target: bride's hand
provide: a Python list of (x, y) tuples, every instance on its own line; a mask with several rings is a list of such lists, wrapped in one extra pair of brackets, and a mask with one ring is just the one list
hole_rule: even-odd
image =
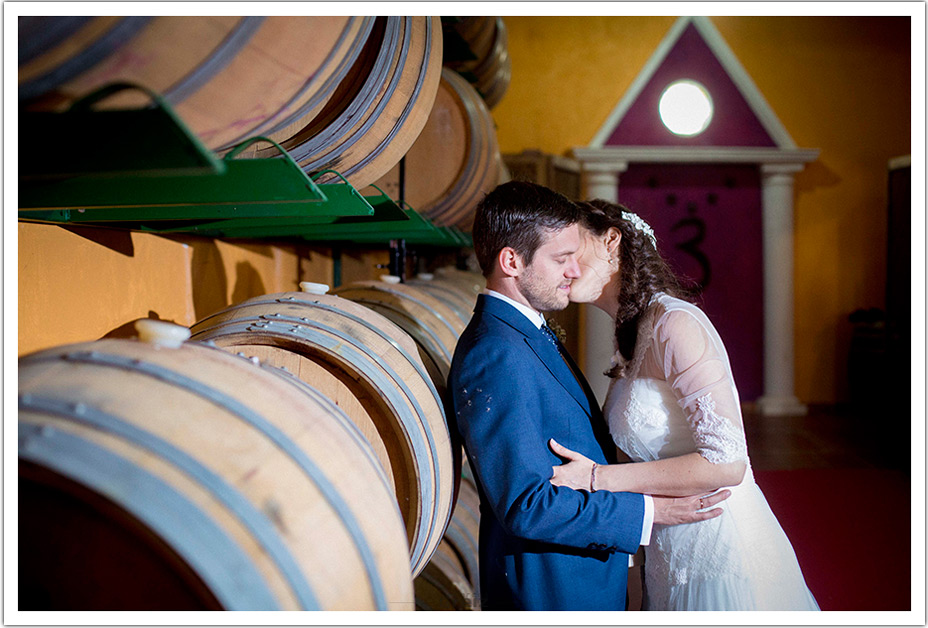
[(593, 461), (579, 453), (564, 447), (553, 439), (549, 439), (549, 446), (554, 453), (568, 461), (564, 464), (552, 467), (553, 475), (549, 482), (557, 486), (563, 486), (580, 490), (590, 490)]

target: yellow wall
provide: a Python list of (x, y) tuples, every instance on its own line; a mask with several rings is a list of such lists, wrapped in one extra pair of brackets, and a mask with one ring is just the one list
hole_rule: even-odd
[[(885, 286), (887, 159), (910, 152), (909, 18), (717, 17), (711, 19), (799, 146), (821, 149), (820, 159), (796, 177), (796, 270), (795, 303), (796, 394), (804, 403), (829, 403), (846, 399), (846, 360), (851, 328), (846, 316), (856, 308), (883, 307)], [(75, 230), (19, 223), (19, 354), (57, 344), (95, 339), (131, 324), (137, 318), (153, 316), (188, 325), (227, 305), (262, 293), (295, 289), (300, 280), (332, 283), (331, 251), (287, 244), (241, 243), (95, 230)], [(493, 110), (502, 152), (515, 153), (533, 147), (555, 155), (589, 143), (674, 22), (676, 17), (506, 17), (512, 66), (512, 81), (502, 101)], [(375, 265), (388, 262), (385, 251), (342, 256), (342, 282), (371, 278), (383, 273)]]
[[(712, 17), (712, 21), (799, 147), (821, 149), (820, 157), (796, 177), (795, 231), (795, 340), (797, 396), (805, 403), (829, 403), (846, 400), (846, 359), (852, 328), (846, 316), (857, 309), (885, 306), (887, 163), (890, 158), (910, 153), (910, 18), (785, 17)], [(513, 76), (505, 98), (493, 109), (501, 150), (510, 154), (534, 147), (555, 155), (589, 143), (675, 21), (676, 17), (530, 17), (506, 17)]]
[[(288, 243), (232, 242), (196, 237), (166, 237), (153, 234), (82, 228), (69, 229), (50, 225), (18, 223), (19, 286), (18, 293), (18, 355), (58, 345), (95, 340), (107, 335), (126, 337), (134, 336), (133, 322), (141, 318), (155, 318), (188, 326), (225, 307), (258, 295), (299, 289), (300, 280), (333, 285), (333, 260), (330, 250)], [(374, 278), (385, 272), (375, 266), (390, 261), (385, 249), (341, 254), (341, 283)]]

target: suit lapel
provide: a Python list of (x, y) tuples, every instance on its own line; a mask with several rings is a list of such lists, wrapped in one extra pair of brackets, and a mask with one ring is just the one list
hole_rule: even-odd
[(581, 370), (572, 357), (565, 349), (562, 353), (564, 359), (569, 364), (570, 368), (576, 375), (575, 379), (579, 382), (582, 387), (584, 395), (592, 405), (598, 406), (598, 401), (596, 401), (595, 396), (587, 381), (583, 375)]
[(562, 355), (559, 350), (544, 337), (540, 331), (536, 330), (538, 338), (526, 339), (526, 341), (539, 358), (561, 385), (577, 402), (583, 409), (586, 414), (591, 415), (590, 403), (578, 379), (566, 361), (566, 353)]
[[(510, 305), (499, 299), (479, 294), (476, 309), (480, 309), (499, 318), (522, 333), (525, 337), (526, 344), (566, 391), (581, 407), (588, 416), (592, 416), (592, 407), (597, 404), (587, 392), (588, 388), (584, 380), (583, 385), (571, 369), (577, 367), (566, 352), (562, 354), (525, 316)], [(565, 359), (571, 361), (569, 366)]]

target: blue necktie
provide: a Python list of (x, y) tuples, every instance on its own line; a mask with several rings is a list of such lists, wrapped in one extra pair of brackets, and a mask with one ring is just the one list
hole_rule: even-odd
[(556, 335), (553, 331), (547, 324), (543, 324), (540, 329), (548, 340), (560, 351), (559, 343), (558, 343)]
[(547, 340), (549, 340), (558, 353), (568, 370), (577, 382), (579, 385), (580, 381), (576, 373), (562, 350), (555, 333), (553, 331), (547, 324), (543, 324), (540, 329)]

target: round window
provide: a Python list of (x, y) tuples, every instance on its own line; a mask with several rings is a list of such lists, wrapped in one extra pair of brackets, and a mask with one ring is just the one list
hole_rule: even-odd
[(659, 105), (659, 112), (662, 122), (672, 133), (682, 136), (694, 136), (705, 131), (712, 119), (714, 110), (711, 96), (703, 85), (693, 80), (683, 79), (671, 83), (664, 91), (660, 98)]

